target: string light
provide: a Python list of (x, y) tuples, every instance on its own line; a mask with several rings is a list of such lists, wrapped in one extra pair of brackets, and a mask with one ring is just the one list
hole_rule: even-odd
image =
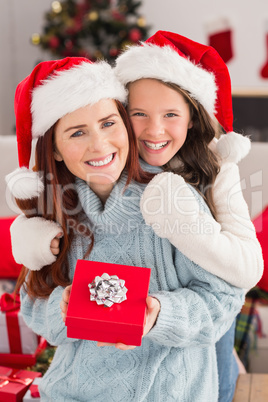
[(53, 12), (57, 14), (61, 12), (62, 10), (62, 6), (60, 2), (58, 1), (53, 1), (51, 5), (52, 9)]
[(31, 38), (32, 44), (37, 45), (41, 44), (40, 43), (40, 39), (41, 41), (40, 35), (38, 33), (34, 33)]

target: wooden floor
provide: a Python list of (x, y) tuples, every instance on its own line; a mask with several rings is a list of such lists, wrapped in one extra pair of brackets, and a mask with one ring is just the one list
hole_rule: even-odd
[(233, 402), (268, 402), (268, 374), (240, 374), (238, 379), (235, 393), (234, 397)]

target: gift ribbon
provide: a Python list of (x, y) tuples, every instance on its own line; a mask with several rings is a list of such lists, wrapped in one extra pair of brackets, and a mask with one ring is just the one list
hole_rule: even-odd
[(21, 384), (27, 386), (29, 386), (33, 381), (33, 379), (29, 378), (19, 378), (18, 379), (17, 374), (21, 372), (21, 370), (11, 369), (11, 370), (10, 374), (8, 371), (7, 375), (0, 375), (0, 381), (2, 381), (0, 384), (0, 388), (2, 388), (7, 385), (11, 382)]
[(33, 383), (30, 387), (30, 391), (32, 399), (33, 398), (40, 398), (40, 394), (38, 389), (38, 385), (34, 384)]
[(120, 303), (127, 299), (126, 294), (128, 289), (124, 286), (126, 281), (120, 279), (115, 275), (109, 276), (106, 272), (101, 276), (96, 276), (94, 280), (89, 284), (90, 296), (90, 301), (95, 301), (99, 305), (103, 305), (107, 307), (111, 307), (115, 303)]
[(10, 353), (22, 354), (22, 349), (20, 332), (18, 316), (18, 313), (20, 309), (20, 299), (19, 294), (14, 295), (12, 294), (4, 293), (0, 299), (0, 308), (1, 312), (5, 313), (6, 317), (6, 321), (9, 341)]

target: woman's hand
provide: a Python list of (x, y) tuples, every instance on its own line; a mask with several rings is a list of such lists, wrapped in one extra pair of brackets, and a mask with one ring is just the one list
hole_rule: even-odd
[[(148, 296), (146, 300), (147, 307), (146, 310), (146, 317), (143, 335), (144, 337), (150, 331), (155, 324), (160, 310), (160, 302), (155, 298)], [(136, 346), (128, 345), (126, 345), (122, 343), (117, 343), (97, 342), (97, 346), (99, 347), (106, 346), (114, 346), (118, 349), (123, 350), (132, 350), (136, 348)]]
[(66, 317), (68, 306), (72, 285), (68, 285), (64, 290), (62, 295), (62, 299), (60, 303), (61, 313), (61, 315), (62, 317), (64, 323), (66, 319)]

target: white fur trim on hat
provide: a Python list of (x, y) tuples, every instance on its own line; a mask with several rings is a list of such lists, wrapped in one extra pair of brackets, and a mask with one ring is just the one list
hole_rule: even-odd
[(26, 199), (38, 197), (44, 190), (44, 186), (43, 182), (38, 173), (31, 170), (25, 167), (21, 167), (23, 168), (18, 168), (6, 176), (5, 179), (8, 187), (11, 193), (15, 198), (22, 199)]
[(179, 55), (176, 51), (169, 46), (162, 47), (152, 44), (143, 43), (141, 46), (131, 46), (117, 58), (115, 71), (120, 81), (125, 85), (131, 82), (144, 78), (152, 78), (161, 80), (165, 82), (173, 83), (190, 92), (191, 96), (201, 103), (211, 116), (215, 111), (215, 105), (217, 90), (214, 74), (193, 63), (188, 59)]
[(249, 152), (251, 148), (251, 143), (249, 137), (244, 136), (240, 134), (233, 132), (229, 132), (229, 133), (221, 135), (220, 139), (217, 142), (216, 147), (216, 151), (219, 156), (226, 162), (230, 162), (237, 163), (241, 161)]
[(61, 118), (67, 114), (87, 105), (96, 103), (102, 99), (116, 99), (123, 103), (126, 102), (127, 92), (123, 85), (118, 81), (111, 66), (107, 62), (91, 63), (84, 62), (72, 68), (58, 72), (53, 75), (33, 90), (31, 109), (33, 122), (32, 127), (33, 139), (41, 136)]

